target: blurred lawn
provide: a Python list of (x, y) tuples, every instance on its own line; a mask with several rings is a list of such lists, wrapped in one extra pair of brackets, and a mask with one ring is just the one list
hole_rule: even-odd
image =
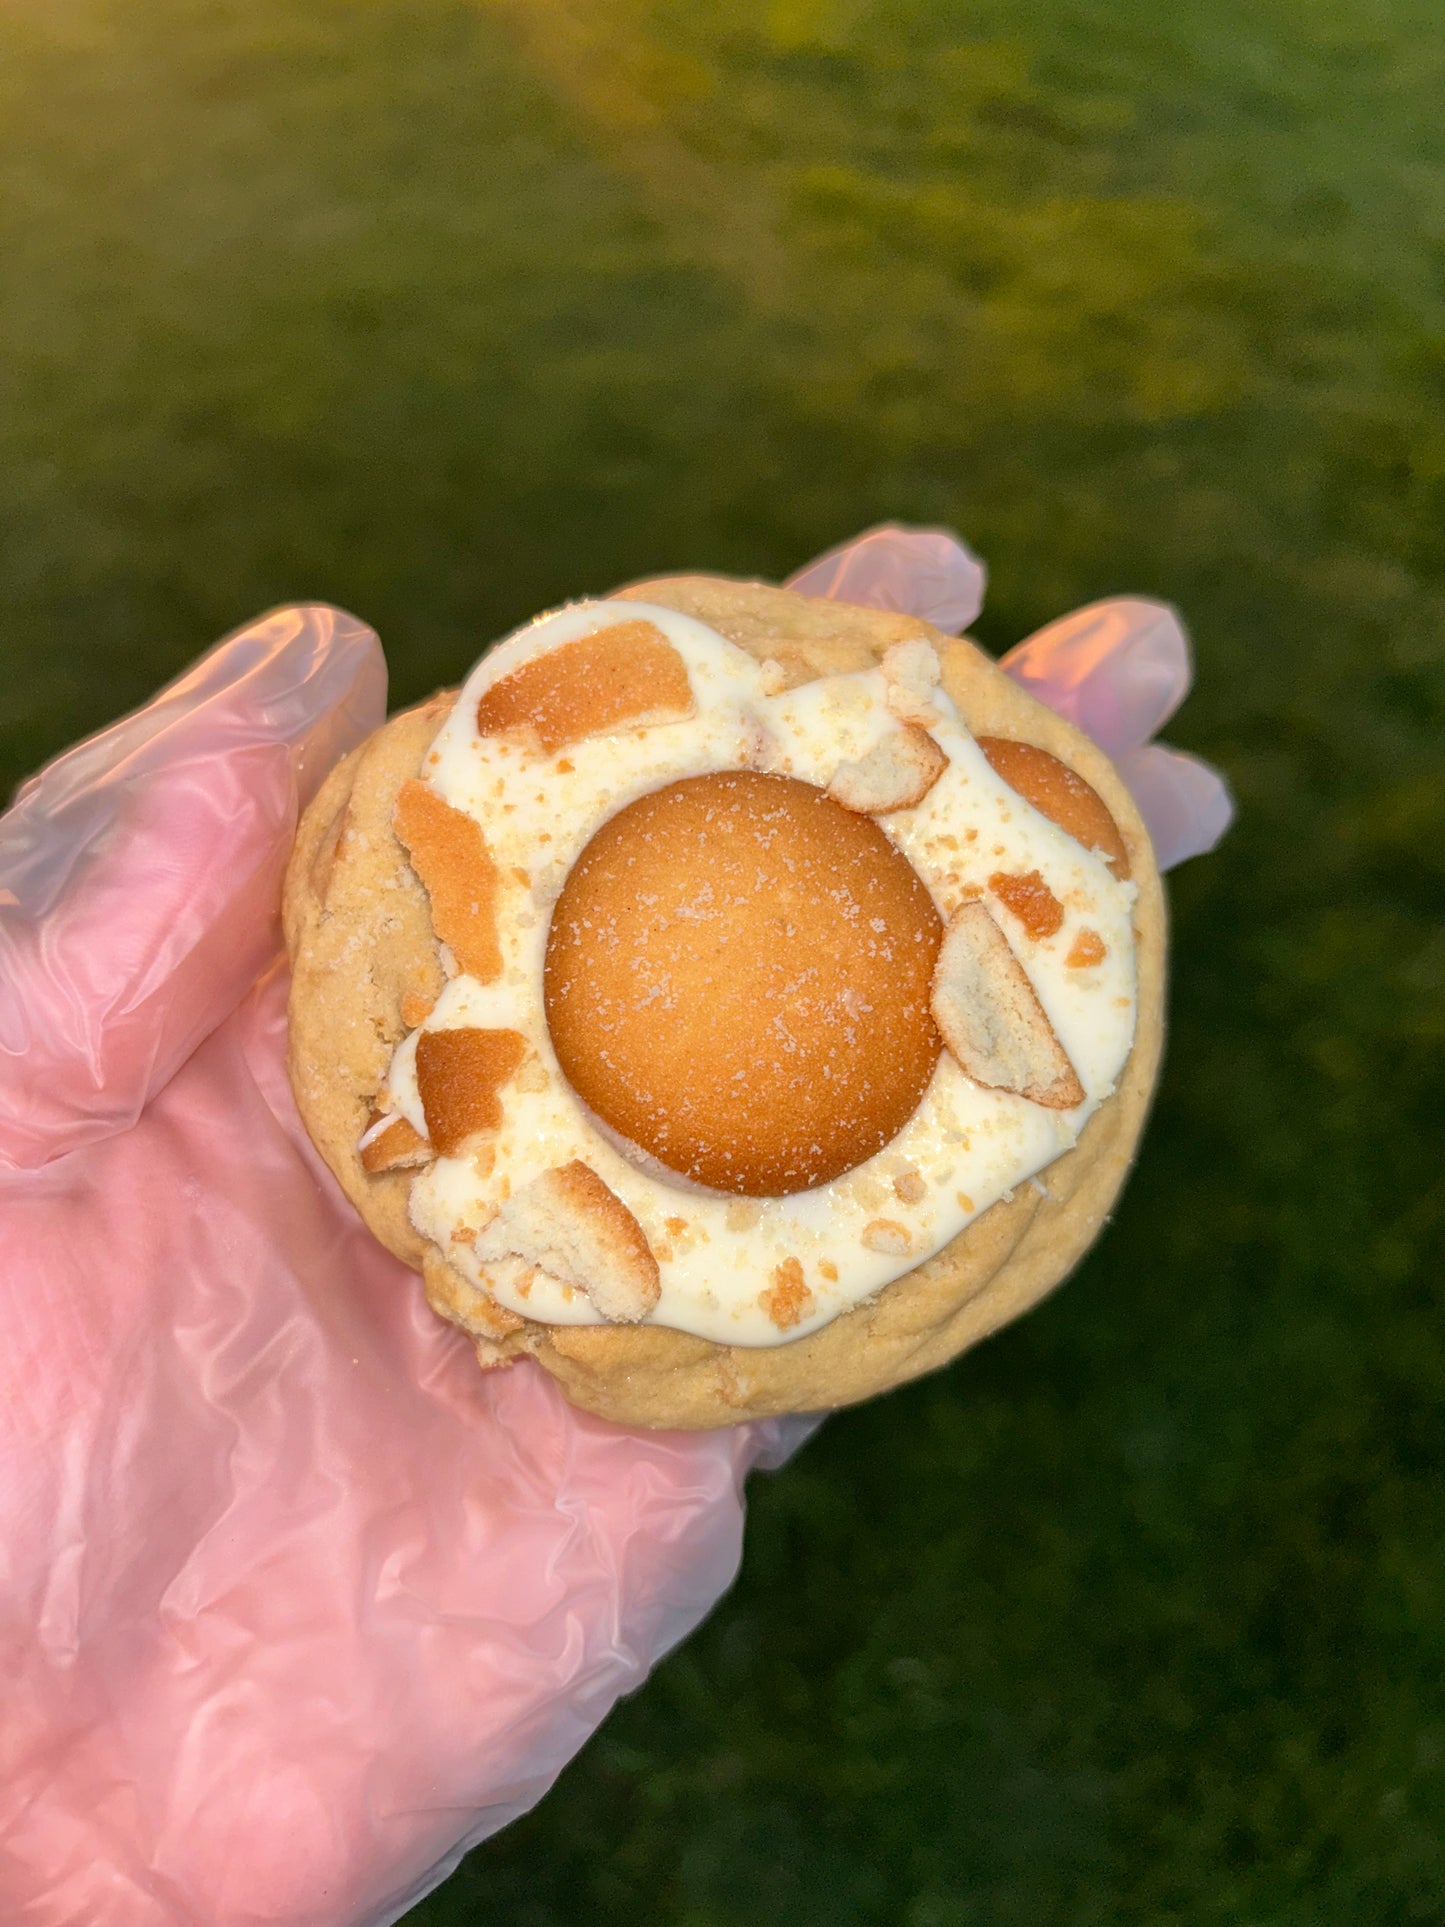
[(214, 636), (281, 598), (331, 597), (380, 628), (402, 701), (460, 673), (485, 639), (550, 601), (663, 567), (774, 573), (882, 516), (957, 525), (992, 566), (983, 638), (999, 648), (1072, 603), (1127, 588), (1178, 602), (1196, 634), (1200, 688), (1170, 734), (1228, 769), (1242, 822), (1220, 854), (1179, 874), (1172, 1057), (1147, 1152), (1101, 1250), (1046, 1309), (935, 1380), (832, 1422), (793, 1468), (756, 1486), (744, 1576), (708, 1627), (620, 1712), (537, 1812), (476, 1854), (412, 1923), (1041, 1927), (1184, 1922), (1279, 1927), (1445, 1920), (1445, 1321), (1439, 1304), (1445, 944), (1445, 41), (1433, 0), (583, 0), (0, 0), (0, 781), (137, 701)]

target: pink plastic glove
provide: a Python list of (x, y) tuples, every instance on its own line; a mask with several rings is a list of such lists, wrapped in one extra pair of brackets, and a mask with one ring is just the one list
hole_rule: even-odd
[(283, 1068), (285, 977), (277, 958), (277, 888), (298, 812), (334, 759), (382, 720), (386, 672), (373, 634), (334, 610), (283, 610), (222, 644), (146, 709), (49, 766), (0, 821), (0, 1667), (0, 1919), (9, 1927), (336, 1927), (392, 1921), (452, 1869), (464, 1851), (535, 1801), (620, 1695), (707, 1611), (736, 1571), (746, 1469), (784, 1456), (806, 1421), (694, 1435), (632, 1435), (573, 1411), (530, 1364), (482, 1376), (465, 1339), (429, 1314), (413, 1277), (371, 1239), (311, 1149), (294, 1112)]

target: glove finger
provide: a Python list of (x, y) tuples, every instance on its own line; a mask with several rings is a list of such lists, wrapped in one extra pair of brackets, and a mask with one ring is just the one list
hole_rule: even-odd
[(277, 948), (279, 883), (300, 809), (337, 758), (384, 719), (386, 671), (374, 632), (338, 610), (305, 607), (278, 610), (221, 643), (145, 708), (70, 751), (25, 785), (0, 823), (0, 977), (8, 991), (0, 1017), (0, 1162), (31, 1167), (128, 1125), (202, 1038), (234, 1007)]
[(985, 567), (951, 531), (888, 524), (869, 530), (811, 562), (789, 578), (784, 586), (799, 593), (919, 616), (946, 633), (958, 634), (976, 618), (982, 605), (986, 578)]
[(1024, 640), (1001, 659), (1000, 667), (1024, 688), (1082, 730), (1114, 758), (1145, 743), (1182, 702), (1193, 680), (1189, 642), (1175, 612), (1167, 605), (1143, 598), (1112, 598), (1070, 612)]
[(1118, 757), (1116, 767), (1134, 797), (1149, 830), (1159, 868), (1163, 871), (1215, 848), (1234, 817), (1234, 807), (1225, 779), (1207, 763), (1164, 745), (1151, 744)]

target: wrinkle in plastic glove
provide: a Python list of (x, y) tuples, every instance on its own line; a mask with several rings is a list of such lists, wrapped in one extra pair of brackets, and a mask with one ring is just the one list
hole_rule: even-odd
[[(569, 1408), (540, 1370), (479, 1374), (466, 1341), (430, 1314), (411, 1274), (372, 1240), (312, 1150), (293, 1108), (284, 1068), (285, 979), (278, 957), (278, 883), (299, 812), (333, 760), (382, 721), (386, 671), (372, 632), (332, 610), (282, 610), (222, 644), (145, 709), (49, 766), (0, 821), (0, 1654), (7, 1686), (0, 1730), (0, 1917), (8, 1927), (345, 1927), (393, 1921), (450, 1871), (466, 1849), (533, 1804), (618, 1698), (709, 1609), (736, 1572), (747, 1468), (783, 1458), (810, 1421), (683, 1435), (631, 1435)], [(1118, 647), (1097, 666), (1100, 691), (1133, 660)], [(938, 608), (936, 553), (919, 594)]]

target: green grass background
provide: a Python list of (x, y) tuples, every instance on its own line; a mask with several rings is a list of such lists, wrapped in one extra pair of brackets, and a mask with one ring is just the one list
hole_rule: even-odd
[(379, 627), (401, 702), (459, 674), (488, 637), (557, 598), (679, 565), (773, 574), (880, 517), (952, 523), (989, 559), (983, 640), (1000, 649), (1070, 604), (1124, 589), (1174, 600), (1194, 630), (1200, 686), (1169, 733), (1229, 772), (1241, 821), (1219, 853), (1177, 875), (1172, 1050), (1150, 1141), (1110, 1232), (1064, 1294), (938, 1378), (834, 1420), (789, 1470), (756, 1483), (743, 1578), (706, 1628), (622, 1708), (534, 1814), (479, 1851), (411, 1922), (549, 1927), (644, 1921), (672, 1927), (1106, 1927), (1129, 1922), (1278, 1927), (1445, 1921), (1445, 1317), (1440, 1304), (1445, 963), (1445, 33), (1437, 0), (307, 0), (0, 0), (0, 781), (145, 697), (211, 638), (282, 598), (331, 597)]

